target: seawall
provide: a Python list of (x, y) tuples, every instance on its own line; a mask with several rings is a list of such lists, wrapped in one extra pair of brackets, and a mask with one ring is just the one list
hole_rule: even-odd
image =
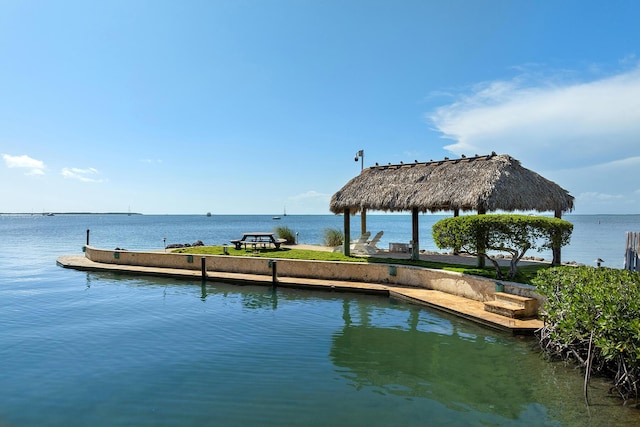
[(194, 255), (174, 253), (128, 251), (100, 249), (85, 245), (84, 249), (86, 258), (97, 263), (202, 271), (204, 261), (204, 271), (269, 276), (273, 275), (273, 261), (277, 262), (277, 278), (303, 278), (333, 281), (351, 281), (393, 286), (405, 286), (439, 291), (481, 302), (493, 301), (497, 288), (503, 288), (504, 292), (537, 300), (539, 305), (544, 301), (532, 286), (504, 281), (500, 281), (443, 270), (437, 270), (398, 264), (382, 264), (376, 263), (319, 261), (283, 259), (272, 260), (265, 258), (242, 257), (219, 255)]

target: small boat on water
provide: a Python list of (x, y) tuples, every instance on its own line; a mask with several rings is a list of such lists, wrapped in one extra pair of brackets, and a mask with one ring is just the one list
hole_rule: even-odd
[[(275, 216), (271, 218), (274, 220), (279, 220), (282, 218), (279, 216)], [(286, 210), (286, 206), (284, 209), (284, 212), (283, 216), (287, 216)]]

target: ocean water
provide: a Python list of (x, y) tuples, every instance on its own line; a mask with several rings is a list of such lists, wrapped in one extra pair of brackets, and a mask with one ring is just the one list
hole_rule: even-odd
[[(581, 372), (543, 359), (534, 340), (509, 336), (439, 312), (378, 297), (175, 280), (67, 270), (54, 264), (59, 255), (80, 253), (88, 232), (94, 246), (134, 249), (162, 249), (164, 242), (222, 244), (246, 231), (268, 231), (278, 224), (296, 230), (300, 243), (320, 243), (324, 227), (341, 228), (341, 216), (287, 216), (276, 222), (268, 216), (220, 216), (58, 215), (53, 217), (0, 215), (0, 426), (457, 426), (490, 425), (525, 426), (640, 425), (639, 411), (609, 396), (607, 382), (594, 378), (590, 386), (591, 408), (583, 405)], [(618, 252), (617, 233), (635, 225), (637, 217), (615, 218), (607, 216), (584, 218), (574, 223), (590, 244), (580, 256), (608, 258)], [(410, 234), (410, 217), (368, 215), (370, 230), (384, 230), (387, 241), (405, 241)], [(426, 224), (436, 216), (421, 216), (421, 244), (428, 245)], [(564, 251), (578, 258), (580, 251)]]
[[(90, 229), (90, 244), (103, 248), (122, 247), (133, 250), (138, 250), (163, 247), (165, 238), (167, 243), (191, 243), (199, 239), (208, 245), (220, 245), (240, 237), (244, 231), (271, 231), (278, 226), (285, 226), (297, 233), (299, 243), (322, 244), (324, 230), (328, 228), (343, 229), (343, 217), (335, 215), (287, 215), (276, 221), (267, 215), (214, 215), (208, 218), (204, 215), (162, 216), (134, 215), (130, 216), (114, 215), (77, 215), (46, 217), (36, 215), (14, 218), (16, 223), (28, 218), (37, 221), (45, 219), (47, 228), (42, 230), (44, 241), (52, 238), (50, 231), (65, 236), (69, 243), (74, 242), (73, 250), (85, 243), (86, 229)], [(563, 217), (574, 225), (570, 244), (562, 249), (562, 261), (574, 261), (581, 264), (595, 266), (595, 259), (604, 259), (604, 265), (613, 268), (623, 268), (626, 232), (631, 231), (640, 232), (640, 215), (568, 215)], [(377, 247), (388, 248), (390, 242), (408, 242), (412, 239), (411, 215), (369, 215), (367, 217), (367, 228), (373, 235), (380, 231), (384, 233)], [(420, 248), (429, 251), (439, 251), (431, 237), (431, 227), (439, 220), (448, 216), (425, 214), (419, 217)], [(360, 215), (351, 217), (352, 238), (357, 239), (360, 231)], [(550, 251), (539, 252), (530, 251), (527, 255), (552, 260)], [(12, 217), (4, 216), (3, 221), (11, 223)]]

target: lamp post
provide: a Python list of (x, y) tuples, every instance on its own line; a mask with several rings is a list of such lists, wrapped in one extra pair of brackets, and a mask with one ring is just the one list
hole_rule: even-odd
[[(362, 235), (367, 232), (366, 231), (366, 209), (362, 207), (361, 214), (361, 235)], [(355, 159), (354, 159), (356, 162), (361, 161), (361, 173), (362, 173), (364, 166), (364, 150), (360, 150), (356, 152)], [(348, 236), (345, 236), (345, 239), (348, 239)]]
[(360, 150), (356, 153), (355, 158), (355, 162), (358, 162), (358, 160), (361, 160), (361, 173), (363, 170), (364, 154), (364, 150)]

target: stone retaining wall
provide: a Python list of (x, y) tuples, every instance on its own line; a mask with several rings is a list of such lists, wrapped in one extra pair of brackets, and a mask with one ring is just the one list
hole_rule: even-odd
[[(204, 257), (206, 270), (211, 271), (265, 275), (272, 275), (271, 261), (276, 261), (277, 277), (292, 277), (347, 281), (354, 281), (392, 285), (411, 286), (436, 290), (483, 302), (493, 300), (497, 282), (493, 280), (459, 273), (404, 265), (354, 262), (317, 261), (244, 257), (217, 255), (194, 255), (173, 253), (106, 250), (85, 246), (85, 256), (93, 262), (154, 267), (201, 270)], [(543, 298), (536, 293), (534, 287), (522, 284), (500, 281), (499, 284), (504, 287), (504, 292), (537, 299), (541, 303)]]

